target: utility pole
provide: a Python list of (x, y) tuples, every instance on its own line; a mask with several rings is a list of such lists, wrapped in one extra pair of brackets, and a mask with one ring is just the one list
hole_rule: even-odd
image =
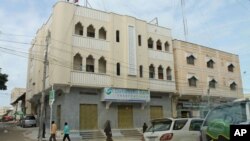
[(39, 131), (38, 133), (39, 141), (42, 141), (42, 133), (43, 129), (41, 128), (43, 128), (43, 124), (45, 120), (45, 105), (44, 107), (45, 103), (44, 105), (45, 101), (45, 92), (46, 78), (46, 74), (48, 62), (48, 49), (50, 34), (50, 33), (49, 31), (46, 37), (46, 46), (45, 50), (44, 63), (43, 78), (43, 86), (41, 99), (41, 103), (40, 116)]
[(208, 108), (210, 111), (210, 89), (208, 85), (207, 96), (208, 94)]

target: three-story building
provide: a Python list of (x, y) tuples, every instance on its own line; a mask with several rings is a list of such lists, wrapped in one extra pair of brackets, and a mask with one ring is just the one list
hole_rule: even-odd
[(133, 17), (100, 11), (61, 1), (54, 5), (52, 14), (47, 22), (39, 29), (30, 49), (30, 53), (27, 86), (27, 98), (31, 100), (29, 113), (39, 114), (39, 102), (42, 90), (44, 59), (44, 53), (48, 46), (48, 62), (46, 72), (46, 118), (48, 119), (50, 115), (49, 101), (48, 94), (51, 89), (55, 89), (55, 100), (53, 106), (53, 118), (61, 128), (64, 122), (70, 123), (72, 129), (81, 130), (98, 129), (103, 128), (105, 121), (110, 119), (113, 128), (133, 128), (140, 127), (151, 119), (156, 118), (172, 116), (172, 95), (176, 92), (175, 81), (172, 40), (170, 29), (151, 24)]
[(175, 67), (175, 74), (176, 82), (177, 94), (173, 101), (176, 104), (172, 106), (176, 108), (174, 115), (178, 117), (204, 117), (208, 111), (210, 106), (234, 100), (235, 99), (243, 97), (243, 93), (241, 76), (240, 69), (239, 56), (231, 53), (229, 53), (188, 42), (177, 40), (173, 40), (174, 55)]

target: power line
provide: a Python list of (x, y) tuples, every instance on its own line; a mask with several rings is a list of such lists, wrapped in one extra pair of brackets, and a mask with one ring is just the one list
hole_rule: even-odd
[[(167, 86), (167, 85), (157, 84), (159, 83), (154, 83), (150, 82), (150, 79), (150, 78), (146, 78), (146, 81), (142, 80), (138, 80), (132, 79), (126, 77), (116, 76), (116, 78), (114, 79), (126, 80), (139, 82), (144, 83), (150, 84), (154, 84), (162, 86)], [(181, 82), (178, 82), (179, 86), (183, 85), (182, 86), (182, 88), (186, 87), (187, 88), (191, 88), (186, 85), (188, 84), (186, 78), (185, 81)], [(224, 90), (225, 88), (228, 89), (228, 87), (217, 85), (217, 88), (219, 88)], [(203, 88), (205, 87), (200, 87), (202, 88), (196, 88), (196, 92), (198, 89), (198, 91), (203, 92)], [(70, 66), (60, 65), (58, 66), (66, 67), (72, 69), (72, 67)], [(107, 72), (107, 75), (114, 75), (114, 72)], [(200, 84), (205, 83), (207, 86), (207, 82), (201, 82), (198, 84), (202, 83)], [(239, 90), (244, 89), (245, 91), (245, 88), (238, 88)], [(59, 64), (52, 63), (51, 64), (57, 65)], [(151, 79), (152, 80), (159, 80), (157, 79)], [(172, 86), (176, 86), (174, 83)], [(40, 61), (44, 61), (42, 60), (37, 60)], [(175, 81), (171, 81), (174, 82), (175, 84)], [(58, 60), (57, 62), (59, 62)], [(163, 81), (165, 81), (164, 79)], [(167, 84), (169, 85), (171, 84)]]

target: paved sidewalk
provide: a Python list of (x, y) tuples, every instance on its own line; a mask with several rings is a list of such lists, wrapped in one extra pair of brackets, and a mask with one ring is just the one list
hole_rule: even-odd
[[(27, 138), (29, 138), (35, 141), (37, 141), (38, 131), (38, 127), (34, 128), (23, 128), (20, 130), (25, 130), (24, 135)], [(141, 138), (139, 137), (124, 137), (120, 136), (122, 137), (113, 137), (113, 141), (141, 141)], [(76, 140), (79, 141), (77, 140), (84, 141), (105, 141), (107, 140), (103, 138), (101, 139), (81, 139), (83, 138), (72, 139), (74, 138), (74, 134), (70, 134), (71, 139), (72, 141)], [(61, 131), (58, 131), (57, 135), (57, 139), (58, 141), (62, 141), (63, 137), (63, 135)], [(48, 141), (49, 139), (50, 134), (49, 129), (46, 129), (46, 133), (45, 137), (47, 138), (43, 139), (44, 141)]]
[[(33, 140), (37, 141), (38, 139), (38, 134), (39, 128), (37, 127), (35, 128), (22, 128), (22, 129), (27, 131), (24, 132), (24, 136)], [(71, 133), (73, 134), (70, 134), (71, 141), (82, 141), (82, 137), (78, 134)], [(64, 136), (62, 132), (63, 131), (57, 131), (57, 133), (56, 137), (58, 141), (62, 141), (63, 140), (63, 136)], [(41, 139), (44, 141), (49, 141), (50, 133), (49, 129), (46, 129), (46, 131), (45, 138)]]

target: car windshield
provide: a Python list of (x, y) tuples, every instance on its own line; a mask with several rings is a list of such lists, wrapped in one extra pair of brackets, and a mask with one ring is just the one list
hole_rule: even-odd
[(152, 122), (152, 124), (148, 129), (146, 132), (150, 132), (161, 131), (165, 131), (170, 129), (172, 122), (173, 121), (169, 120), (167, 121), (162, 121), (156, 122)]
[(222, 120), (231, 124), (238, 124), (247, 120), (246, 111), (246, 104), (244, 103), (238, 103), (234, 104), (223, 106), (218, 107), (212, 110), (211, 112), (207, 118), (204, 124), (204, 126), (208, 126), (209, 122), (213, 121), (214, 120)]

